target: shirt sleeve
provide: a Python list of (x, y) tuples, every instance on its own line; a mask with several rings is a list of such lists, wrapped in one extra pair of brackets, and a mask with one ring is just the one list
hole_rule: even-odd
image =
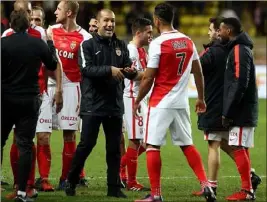
[(160, 57), (161, 53), (160, 44), (156, 41), (152, 41), (150, 44), (148, 52), (148, 62), (147, 67), (150, 68), (158, 68), (159, 66)]
[(129, 52), (129, 56), (132, 62), (132, 67), (134, 67), (137, 71), (138, 69), (138, 71), (142, 69), (139, 59), (139, 57), (138, 50), (133, 46), (129, 44), (128, 47)]
[(193, 54), (192, 58), (193, 56), (193, 62), (195, 60), (199, 60), (199, 56), (195, 45), (193, 42)]

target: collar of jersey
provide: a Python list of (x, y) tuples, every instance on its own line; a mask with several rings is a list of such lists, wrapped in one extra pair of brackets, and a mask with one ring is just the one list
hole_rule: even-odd
[(177, 33), (179, 31), (175, 30), (170, 31), (162, 32), (161, 35), (166, 34)]

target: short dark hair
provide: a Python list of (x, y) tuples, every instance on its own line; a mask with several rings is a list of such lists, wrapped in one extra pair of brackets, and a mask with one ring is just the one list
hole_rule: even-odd
[(93, 15), (91, 16), (90, 16), (89, 21), (89, 23), (91, 19), (97, 19), (96, 16), (97, 15)]
[(133, 22), (131, 27), (133, 36), (137, 31), (142, 31), (140, 32), (144, 31), (146, 26), (148, 26), (152, 25), (152, 24), (151, 20), (150, 20), (146, 18), (136, 18)]
[(224, 18), (222, 17), (213, 17), (215, 18), (210, 18), (209, 21), (211, 23), (214, 25), (214, 29), (216, 29), (216, 30), (220, 28), (220, 25), (222, 21)]
[(40, 10), (42, 12), (43, 20), (45, 20), (45, 13), (43, 8), (39, 6), (34, 6), (33, 5), (32, 10)]
[(27, 11), (21, 9), (17, 11), (16, 10), (12, 11), (11, 16), (10, 14), (11, 24), (11, 28), (16, 32), (24, 32), (29, 28), (30, 24), (29, 13), (28, 15)]
[(161, 3), (157, 5), (154, 10), (154, 15), (155, 15), (159, 18), (160, 18), (161, 21), (166, 24), (172, 24), (174, 15), (174, 10), (172, 6), (170, 4), (166, 3)]
[(230, 28), (234, 36), (236, 36), (242, 32), (241, 23), (237, 18), (231, 17), (229, 18), (225, 18), (222, 20), (222, 24), (223, 23)]

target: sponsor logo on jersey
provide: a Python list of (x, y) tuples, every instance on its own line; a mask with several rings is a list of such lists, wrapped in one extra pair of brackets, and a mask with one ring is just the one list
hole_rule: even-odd
[(77, 117), (61, 116), (61, 120), (75, 121), (78, 121)]
[(38, 121), (41, 123), (52, 123), (52, 119), (44, 119), (42, 118)]
[(70, 59), (73, 59), (74, 57), (74, 53), (66, 51), (60, 50), (59, 49), (58, 54), (61, 58), (62, 57)]

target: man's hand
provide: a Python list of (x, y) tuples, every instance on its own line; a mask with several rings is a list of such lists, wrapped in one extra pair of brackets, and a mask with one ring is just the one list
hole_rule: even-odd
[(224, 116), (222, 116), (222, 123), (223, 127), (227, 128), (231, 127), (230, 126), (233, 122), (233, 120), (228, 118)]
[(56, 113), (58, 113), (62, 110), (63, 106), (63, 102), (62, 91), (56, 91), (55, 96), (54, 94), (53, 105), (56, 104)]
[(46, 32), (47, 36), (47, 40), (53, 40), (53, 35), (51, 26), (49, 26)]
[(133, 108), (133, 116), (138, 116), (137, 111), (139, 114), (141, 110), (141, 106), (139, 102), (135, 102)]
[(118, 68), (113, 66), (111, 67), (112, 75), (115, 79), (119, 80), (119, 81), (124, 79), (124, 76), (122, 72), (121, 73), (122, 68)]
[(204, 100), (202, 99), (197, 99), (195, 106), (195, 112), (198, 113), (202, 113), (206, 112), (206, 104)]

